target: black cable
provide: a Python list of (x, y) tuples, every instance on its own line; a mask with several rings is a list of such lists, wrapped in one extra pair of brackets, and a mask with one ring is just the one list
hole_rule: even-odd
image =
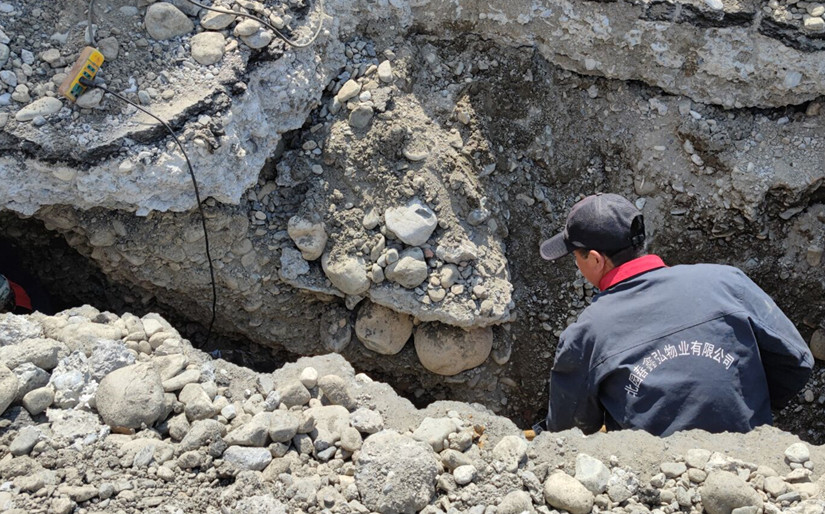
[(205, 242), (206, 253), (208, 261), (210, 273), (212, 293), (212, 299), (211, 318), (204, 343), (204, 347), (208, 343), (216, 317), (217, 292), (216, 291), (215, 276), (205, 219), (200, 197), (199, 190), (193, 168), (189, 158), (182, 144), (170, 126), (163, 120), (149, 111), (121, 95), (103, 86), (96, 82), (81, 77), (80, 83), (87, 87), (95, 87), (100, 89), (131, 105), (160, 122), (169, 132), (176, 142), (186, 161), (192, 181), (196, 198), (197, 204), (201, 219)]
[(90, 0), (88, 7), (88, 13), (87, 28), (89, 36), (89, 42), (91, 46), (96, 47), (95, 36), (93, 26), (93, 13), (95, 0)]
[(323, 27), (323, 0), (317, 0), (321, 15), (318, 27), (313, 36), (305, 43), (298, 43), (289, 39), (278, 29), (265, 20), (256, 16), (240, 12), (215, 8), (204, 5), (195, 0), (185, 0), (196, 6), (209, 11), (243, 17), (257, 21), (271, 30), (286, 43), (291, 46), (297, 48), (304, 48), (310, 46), (318, 37)]

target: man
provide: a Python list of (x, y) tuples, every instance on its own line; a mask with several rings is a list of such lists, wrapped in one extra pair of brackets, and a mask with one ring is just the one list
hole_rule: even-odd
[(613, 193), (588, 196), (572, 207), (563, 232), (541, 243), (540, 253), (545, 260), (554, 260), (572, 253), (583, 276), (601, 291), (573, 324), (561, 334), (551, 375), (547, 429), (557, 431), (579, 426), (586, 434), (598, 431), (603, 424), (609, 429), (639, 428), (656, 435), (668, 435), (676, 431), (697, 428), (713, 432), (746, 432), (760, 425), (773, 423), (771, 409), (780, 409), (807, 383), (814, 357), (794, 326), (766, 293), (736, 268), (720, 265), (702, 264), (667, 267), (660, 257), (646, 254), (643, 215), (626, 199)]

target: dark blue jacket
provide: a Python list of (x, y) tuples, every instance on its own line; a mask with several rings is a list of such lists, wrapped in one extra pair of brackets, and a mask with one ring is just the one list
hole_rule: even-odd
[(736, 268), (721, 265), (699, 264), (656, 268), (617, 282), (593, 298), (593, 302), (561, 336), (550, 378), (548, 430), (557, 431), (579, 426), (586, 434), (597, 431), (605, 423), (609, 429), (638, 428), (656, 435), (668, 435), (676, 431), (697, 428), (713, 432), (746, 432), (760, 425), (773, 423), (771, 409), (781, 408), (807, 383), (813, 364), (812, 354), (792, 323), (763, 290)]

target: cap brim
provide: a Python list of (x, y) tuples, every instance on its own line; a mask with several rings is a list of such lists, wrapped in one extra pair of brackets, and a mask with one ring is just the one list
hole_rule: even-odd
[(546, 260), (555, 260), (571, 253), (575, 248), (575, 246), (564, 240), (564, 233), (560, 233), (541, 243), (540, 250), (541, 257)]

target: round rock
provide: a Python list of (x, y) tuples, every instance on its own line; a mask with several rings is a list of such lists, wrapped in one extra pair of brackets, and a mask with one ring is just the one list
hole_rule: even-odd
[(501, 440), (493, 449), (493, 455), (495, 459), (500, 461), (505, 465), (505, 470), (511, 473), (515, 473), (518, 469), (520, 464), (526, 460), (527, 447), (527, 443), (524, 438), (516, 436), (504, 436)]
[(477, 472), (476, 468), (472, 465), (463, 465), (454, 469), (453, 474), (456, 484), (462, 486), (468, 484), (474, 480)]
[(319, 221), (315, 222), (309, 219), (297, 216), (293, 216), (288, 220), (287, 233), (301, 252), (304, 259), (308, 261), (312, 261), (320, 257), (324, 251), (328, 237), (323, 223)]
[(811, 338), (810, 345), (810, 349), (812, 353), (815, 358), (821, 361), (825, 361), (825, 330), (821, 329), (817, 329), (813, 334)]
[(422, 250), (417, 247), (413, 248), (409, 248), (401, 252), (398, 260), (388, 265), (385, 271), (386, 278), (401, 285), (406, 288), (412, 289), (418, 286), (427, 279), (428, 269)]
[(366, 271), (364, 260), (359, 256), (352, 256), (346, 255), (325, 253), (322, 258), (322, 267), (324, 272), (334, 286), (344, 293), (350, 295), (359, 295), (365, 292), (369, 289), (371, 283)]
[(735, 509), (746, 507), (754, 507), (761, 511), (764, 502), (758, 492), (738, 476), (726, 471), (712, 471), (708, 476), (700, 490), (702, 501), (705, 511), (709, 514), (729, 514)]
[(156, 40), (168, 40), (188, 33), (194, 30), (194, 24), (185, 14), (172, 4), (165, 2), (160, 2), (152, 4), (148, 7), (144, 21), (145, 26), (147, 31), (152, 38)]
[(412, 334), (413, 324), (411, 316), (401, 313), (371, 302), (364, 302), (358, 313), (355, 325), (356, 336), (370, 350), (383, 355), (394, 355), (401, 351)]
[(190, 43), (192, 56), (200, 65), (209, 65), (214, 64), (220, 61), (224, 54), (226, 41), (224, 35), (218, 32), (203, 32), (193, 36)]
[(810, 452), (808, 446), (804, 443), (799, 442), (791, 445), (785, 450), (784, 454), (790, 463), (804, 463), (810, 460)]
[(493, 333), (490, 327), (468, 331), (434, 322), (421, 324), (415, 332), (414, 343), (417, 355), (423, 366), (431, 372), (442, 375), (451, 376), (480, 365), (487, 359), (492, 348)]
[(438, 465), (431, 447), (427, 444), (389, 430), (370, 435), (363, 443), (356, 466), (355, 483), (361, 498), (361, 503), (368, 509), (382, 513), (409, 513), (416, 512), (427, 506), (435, 491), (435, 480), (438, 473)]
[(157, 420), (163, 409), (164, 392), (160, 376), (151, 364), (143, 363), (121, 368), (105, 376), (101, 381), (96, 393), (96, 405), (99, 413), (107, 425), (114, 427), (139, 428), (143, 425), (150, 426)]
[(438, 222), (436, 214), (418, 199), (414, 199), (407, 206), (390, 208), (385, 211), (384, 218), (387, 229), (397, 236), (401, 241), (411, 246), (419, 246), (425, 244), (435, 229)]
[(558, 509), (565, 510), (573, 514), (586, 514), (590, 512), (593, 506), (595, 498), (593, 494), (583, 485), (574, 478), (561, 471), (557, 470), (550, 474), (544, 485), (544, 493), (545, 501), (552, 506)]

